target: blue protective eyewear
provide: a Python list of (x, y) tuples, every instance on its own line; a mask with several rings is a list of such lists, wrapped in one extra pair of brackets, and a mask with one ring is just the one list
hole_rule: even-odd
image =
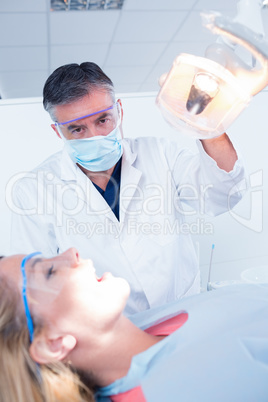
[(32, 318), (31, 316), (26, 293), (27, 291), (27, 275), (25, 271), (25, 266), (28, 260), (29, 260), (33, 257), (39, 254), (41, 254), (41, 252), (35, 252), (30, 254), (25, 257), (24, 258), (21, 263), (21, 271), (23, 280), (22, 287), (22, 296), (24, 307), (27, 322), (27, 326), (29, 331), (30, 341), (32, 344), (34, 332), (34, 328)]
[(77, 118), (64, 122), (55, 122), (55, 125), (61, 126), (59, 125), (65, 125), (73, 122), (79, 120), (92, 116), (93, 116), (100, 113), (113, 109), (114, 107), (117, 103), (117, 102), (111, 106), (107, 108), (90, 114)]

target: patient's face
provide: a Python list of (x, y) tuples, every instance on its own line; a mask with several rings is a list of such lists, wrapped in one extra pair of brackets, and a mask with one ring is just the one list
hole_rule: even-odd
[[(130, 291), (129, 286), (124, 279), (114, 277), (110, 274), (106, 274), (101, 278), (96, 277), (95, 270), (91, 260), (84, 260), (80, 258), (76, 249), (72, 248), (58, 256), (48, 259), (43, 259), (39, 255), (29, 260), (26, 266), (27, 280), (27, 295), (30, 308), (31, 314), (40, 316), (45, 319), (50, 323), (62, 329), (75, 332), (83, 331), (86, 326), (89, 329), (104, 330), (114, 322), (121, 314), (124, 308)], [(0, 274), (9, 277), (21, 290), (22, 278), (20, 267), (24, 255), (15, 255), (17, 256), (6, 257), (0, 261)]]

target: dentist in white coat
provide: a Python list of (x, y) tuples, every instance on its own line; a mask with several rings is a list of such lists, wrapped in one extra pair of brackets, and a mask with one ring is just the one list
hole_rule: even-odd
[(200, 292), (200, 278), (197, 258), (186, 219), (190, 207), (196, 211), (201, 207), (204, 214), (216, 215), (228, 211), (242, 198), (238, 186), (244, 176), (244, 167), (226, 133), (215, 139), (197, 141), (199, 151), (195, 154), (164, 138), (145, 137), (134, 139), (122, 138), (123, 107), (120, 100), (116, 100), (112, 82), (95, 63), (85, 62), (80, 65), (71, 64), (60, 67), (51, 74), (44, 86), (44, 106), (54, 122), (51, 126), (63, 141), (63, 150), (53, 155), (15, 184), (12, 189), (12, 253), (40, 251), (49, 257), (72, 247), (78, 247), (83, 258), (92, 258), (99, 276), (108, 271), (125, 278), (131, 284), (131, 294), (125, 311), (128, 315)]

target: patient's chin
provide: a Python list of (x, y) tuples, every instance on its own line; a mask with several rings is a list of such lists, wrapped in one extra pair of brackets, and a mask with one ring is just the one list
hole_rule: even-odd
[(120, 291), (125, 298), (127, 300), (130, 294), (130, 286), (127, 281), (123, 278), (121, 278), (115, 277), (116, 286), (116, 290)]

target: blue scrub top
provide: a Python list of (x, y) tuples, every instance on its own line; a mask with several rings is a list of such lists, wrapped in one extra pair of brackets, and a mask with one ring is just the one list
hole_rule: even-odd
[(122, 156), (119, 161), (117, 163), (110, 179), (105, 190), (101, 189), (99, 186), (94, 183), (93, 183), (95, 187), (103, 197), (110, 207), (118, 220), (119, 220), (119, 206), (120, 192), (121, 170)]

